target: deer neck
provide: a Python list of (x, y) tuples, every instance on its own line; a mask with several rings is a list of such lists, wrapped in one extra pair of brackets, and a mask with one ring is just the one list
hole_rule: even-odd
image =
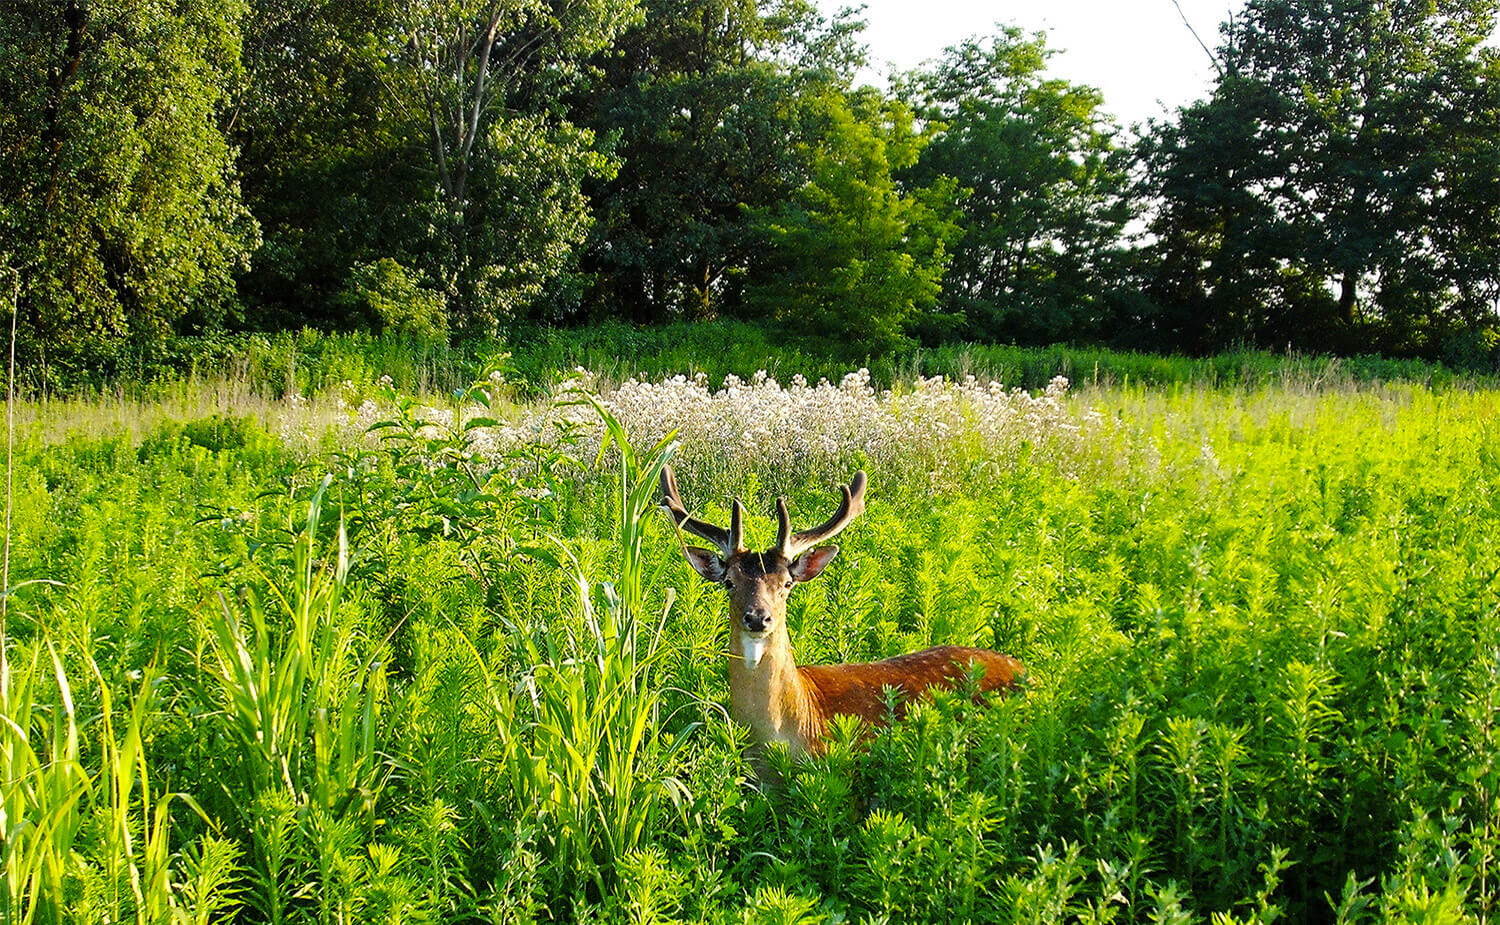
[(815, 700), (806, 679), (798, 669), (784, 619), (777, 620), (777, 629), (759, 640), (735, 625), (730, 631), (729, 677), (731, 693), (731, 713), (735, 720), (750, 727), (754, 739), (759, 743), (784, 742), (795, 752), (806, 751), (821, 738)]

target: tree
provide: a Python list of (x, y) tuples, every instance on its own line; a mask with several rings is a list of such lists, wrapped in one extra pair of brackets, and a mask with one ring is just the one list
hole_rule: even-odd
[(603, 77), (577, 104), (578, 120), (614, 142), (621, 166), (618, 176), (591, 188), (599, 219), (586, 254), (586, 266), (595, 278), (590, 307), (593, 314), (655, 321), (682, 314), (703, 318), (734, 307), (761, 240), (750, 229), (745, 209), (765, 207), (788, 198), (807, 177), (807, 160), (797, 142), (797, 101), (802, 95), (845, 84), (860, 57), (852, 38), (859, 25), (847, 16), (825, 22), (807, 0), (645, 0), (643, 20), (597, 61)]
[(1041, 35), (1028, 36), (1011, 27), (990, 38), (969, 40), (949, 48), (941, 59), (898, 80), (897, 89), (926, 123), (939, 128), (908, 175), (920, 185), (946, 175), (967, 191), (961, 201), (963, 231), (944, 282), (943, 307), (963, 317), (970, 334), (1031, 342), (1097, 336), (1106, 329), (1109, 294), (1117, 285), (1123, 230), (1132, 213), (1127, 191), (1126, 153), (1114, 144), (1115, 129), (1099, 109), (1102, 99), (1097, 90), (1041, 76), (1050, 53)]
[(123, 338), (157, 339), (182, 323), (213, 323), (233, 302), (233, 276), (256, 242), (256, 227), (241, 201), (234, 168), (234, 153), (223, 128), (226, 104), (240, 73), (240, 2), (145, 2), (16, 0), (0, 7), (0, 247), (24, 268), (23, 343), (82, 346)]
[(1494, 27), (1497, 5), (1493, 0), (1254, 0), (1224, 29), (1220, 74), (1210, 99), (1185, 109), (1174, 123), (1157, 125), (1142, 151), (1151, 176), (1148, 193), (1161, 201), (1152, 225), (1159, 268), (1151, 287), (1173, 314), (1162, 320), (1202, 348), (1238, 340), (1326, 349), (1440, 350), (1443, 344), (1494, 324), (1496, 270), (1472, 258), (1500, 243), (1495, 231), (1500, 199), (1492, 179), (1500, 138), (1492, 129), (1497, 120), (1494, 53), (1480, 46)]
[(263, 242), (238, 282), (248, 327), (273, 329), (307, 324), (335, 328), (361, 325), (368, 316), (348, 313), (345, 293), (355, 266), (394, 259), (408, 272), (424, 276), (433, 189), (430, 172), (423, 170), (424, 135), (381, 80), (389, 49), (382, 37), (397, 33), (394, 0), (256, 0), (244, 22), (245, 75), (235, 101), (233, 124), (246, 203), (262, 228)]
[(563, 98), (585, 77), (584, 63), (636, 17), (634, 0), (263, 0), (255, 9), (247, 47), (250, 75), (242, 99), (240, 127), (250, 201), (267, 226), (267, 242), (243, 288), (261, 324), (305, 323), (350, 326), (366, 323), (369, 313), (348, 311), (356, 267), (381, 265), (420, 288), (441, 294), (444, 314), (458, 332), (487, 332), (567, 283), (591, 220), (583, 183), (611, 175), (616, 163), (600, 150), (594, 133), (567, 120)]
[(894, 173), (914, 165), (926, 138), (916, 130), (910, 108), (867, 87), (849, 94), (831, 93), (805, 100), (806, 117), (817, 124), (815, 148), (807, 153), (812, 163), (811, 179), (788, 201), (749, 212), (769, 251), (756, 269), (747, 298), (768, 316), (779, 320), (792, 332), (822, 339), (843, 354), (878, 354), (901, 344), (907, 331), (936, 305), (950, 244), (959, 232), (954, 220), (955, 182), (942, 176), (926, 187), (906, 187), (896, 181)]
[(582, 241), (590, 219), (581, 186), (586, 179), (609, 175), (612, 163), (594, 150), (594, 134), (563, 119), (561, 97), (580, 79), (584, 62), (612, 41), (638, 14), (634, 0), (397, 0), (399, 45), (392, 47), (385, 78), (410, 117), (424, 128), (428, 163), (437, 193), (432, 236), (434, 271), (463, 327), (488, 329), (533, 299), (570, 264), (573, 247)]

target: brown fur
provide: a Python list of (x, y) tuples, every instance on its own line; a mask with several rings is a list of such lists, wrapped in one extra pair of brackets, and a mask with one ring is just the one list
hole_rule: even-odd
[(1021, 665), (1016, 659), (989, 650), (955, 646), (939, 646), (876, 662), (802, 667), (798, 669), (811, 687), (816, 705), (826, 720), (834, 715), (854, 715), (874, 724), (882, 723), (886, 712), (886, 701), (883, 690), (887, 686), (897, 689), (896, 715), (904, 715), (906, 702), (934, 688), (947, 689), (959, 686), (968, 678), (971, 666), (977, 666), (983, 673), (978, 685), (981, 692), (1011, 689), (1021, 673)]
[[(972, 665), (981, 668), (980, 691), (1011, 690), (1025, 671), (1020, 662), (1009, 656), (983, 649), (945, 645), (877, 662), (818, 666), (797, 666), (785, 620), (791, 564), (755, 552), (733, 558), (725, 567), (731, 602), (729, 623), (731, 716), (750, 727), (756, 743), (783, 742), (795, 753), (822, 754), (830, 721), (837, 715), (855, 715), (873, 727), (884, 725), (887, 713), (885, 687), (897, 690), (896, 715), (904, 714), (905, 702), (931, 690), (956, 688), (968, 678)], [(771, 615), (767, 630), (765, 654), (752, 670), (743, 660), (746, 632), (743, 616), (749, 607), (761, 607)]]

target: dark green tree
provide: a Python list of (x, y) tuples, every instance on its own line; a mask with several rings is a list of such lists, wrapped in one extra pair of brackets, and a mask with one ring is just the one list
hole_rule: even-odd
[(1118, 288), (1123, 231), (1132, 211), (1127, 194), (1127, 154), (1115, 144), (1116, 129), (1100, 110), (1102, 99), (1097, 90), (1042, 76), (1050, 52), (1043, 37), (1008, 28), (989, 38), (969, 40), (948, 49), (943, 58), (898, 80), (897, 90), (927, 123), (940, 128), (908, 175), (920, 185), (946, 175), (967, 191), (961, 200), (963, 235), (954, 247), (952, 263), (944, 280), (943, 308), (963, 317), (965, 330), (972, 335), (1034, 342), (1096, 337), (1108, 329), (1112, 291)]
[(384, 266), (423, 293), (416, 308), (428, 313), (428, 292), (441, 294), (446, 321), (458, 331), (485, 332), (531, 307), (543, 294), (566, 284), (591, 219), (582, 183), (612, 174), (613, 162), (598, 150), (594, 133), (567, 120), (562, 97), (584, 77), (583, 62), (608, 44), (636, 15), (634, 0), (355, 0), (265, 0), (254, 15), (242, 128), (251, 201), (267, 227), (267, 243), (244, 287), (271, 325), (301, 319), (338, 326), (364, 324), (369, 313), (347, 311), (355, 267)]
[(867, 87), (848, 94), (832, 93), (804, 99), (805, 117), (817, 125), (806, 153), (812, 164), (810, 180), (786, 201), (749, 212), (767, 251), (756, 267), (747, 296), (750, 304), (794, 333), (819, 339), (839, 352), (857, 356), (881, 353), (901, 344), (912, 327), (931, 322), (951, 244), (958, 234), (954, 204), (956, 185), (952, 178), (938, 177), (930, 185), (914, 187), (897, 181), (894, 174), (915, 164), (925, 140), (908, 106)]
[(224, 131), (227, 104), (240, 72), (241, 2), (145, 2), (16, 0), (0, 6), (0, 250), (23, 270), (22, 344), (98, 349), (126, 337), (152, 342), (183, 323), (215, 323), (233, 303), (233, 275), (256, 243), (256, 227), (241, 201), (231, 145)]
[(1253, 0), (1224, 30), (1219, 76), (1210, 99), (1184, 109), (1175, 122), (1157, 126), (1142, 150), (1151, 176), (1147, 192), (1157, 199), (1154, 294), (1167, 310), (1157, 321), (1198, 348), (1237, 340), (1313, 348), (1483, 352), (1494, 318), (1497, 270), (1475, 257), (1500, 245), (1495, 229), (1500, 202), (1493, 179), (1499, 150), (1494, 52), (1481, 44), (1494, 28), (1497, 5), (1493, 0)]
[(602, 78), (578, 103), (579, 121), (611, 139), (622, 166), (616, 178), (592, 188), (598, 219), (585, 260), (594, 282), (589, 301), (592, 314), (647, 321), (682, 315), (706, 317), (734, 307), (761, 240), (750, 228), (745, 209), (766, 207), (788, 198), (807, 176), (806, 146), (798, 145), (798, 98), (844, 84), (861, 57), (853, 38), (860, 24), (846, 16), (827, 22), (807, 0), (644, 0), (645, 18), (597, 61)]
[(584, 64), (638, 18), (637, 0), (396, 0), (399, 31), (390, 45), (385, 79), (425, 134), (424, 164), (436, 190), (430, 235), (433, 274), (447, 294), (459, 327), (486, 331), (530, 304), (571, 267), (575, 248), (582, 243), (591, 220), (582, 184), (612, 174), (613, 163), (595, 150), (595, 133), (566, 119), (563, 98), (584, 77)]
[(385, 47), (378, 37), (395, 33), (397, 12), (391, 0), (257, 0), (245, 20), (244, 54), (246, 75), (237, 97), (233, 123), (246, 202), (262, 228), (263, 243), (240, 282), (246, 325), (270, 329), (307, 324), (332, 328), (360, 326), (368, 315), (349, 312), (344, 293), (354, 266), (396, 260), (415, 276), (423, 276), (424, 230), (430, 222), (432, 183), (418, 156), (424, 149), (422, 131), (382, 80)]

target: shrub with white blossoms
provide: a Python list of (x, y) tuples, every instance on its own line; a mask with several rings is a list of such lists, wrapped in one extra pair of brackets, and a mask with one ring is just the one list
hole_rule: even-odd
[[(815, 385), (796, 375), (786, 387), (762, 371), (745, 381), (731, 374), (718, 391), (710, 388), (706, 376), (678, 376), (657, 382), (630, 380), (600, 397), (603, 404), (619, 418), (639, 445), (651, 445), (675, 431), (683, 446), (679, 459), (711, 457), (716, 467), (771, 467), (801, 471), (842, 463), (903, 465), (914, 463), (939, 469), (962, 448), (989, 455), (1029, 444), (1075, 439), (1098, 418), (1097, 412), (1071, 410), (1065, 401), (1069, 380), (1058, 376), (1038, 395), (969, 377), (957, 383), (941, 377), (919, 379), (906, 388), (876, 390), (866, 368), (846, 375), (837, 385), (823, 379)], [(532, 411), (515, 424), (476, 431), (478, 446), (494, 451), (519, 442), (547, 441), (560, 432), (582, 433), (585, 453), (598, 446), (598, 420), (589, 407), (564, 405)], [(559, 387), (559, 394), (591, 385), (586, 374)]]
[[(1076, 443), (1100, 419), (1097, 411), (1072, 409), (1066, 401), (1069, 381), (1057, 376), (1039, 395), (970, 377), (956, 382), (941, 377), (925, 378), (896, 389), (876, 390), (866, 369), (845, 375), (837, 385), (823, 379), (814, 385), (797, 375), (785, 386), (761, 371), (746, 381), (732, 375), (715, 391), (704, 375), (678, 376), (655, 382), (632, 379), (600, 395), (600, 401), (621, 420), (638, 446), (649, 446), (675, 432), (683, 447), (677, 455), (679, 468), (704, 474), (733, 470), (778, 473), (789, 479), (856, 466), (961, 474), (956, 468), (977, 457), (994, 458), (1028, 444), (1059, 448)], [(552, 393), (559, 402), (536, 405), (514, 421), (462, 429), (465, 443), (476, 458), (495, 462), (523, 447), (567, 443), (577, 458), (591, 459), (599, 444), (602, 429), (592, 407), (567, 400), (596, 387), (591, 375), (581, 369)], [(418, 433), (431, 437), (454, 429), (455, 408), (412, 406), (417, 419), (431, 423)], [(367, 399), (351, 414), (350, 430), (363, 430), (388, 412)], [(458, 413), (466, 421), (486, 411), (478, 406)]]

